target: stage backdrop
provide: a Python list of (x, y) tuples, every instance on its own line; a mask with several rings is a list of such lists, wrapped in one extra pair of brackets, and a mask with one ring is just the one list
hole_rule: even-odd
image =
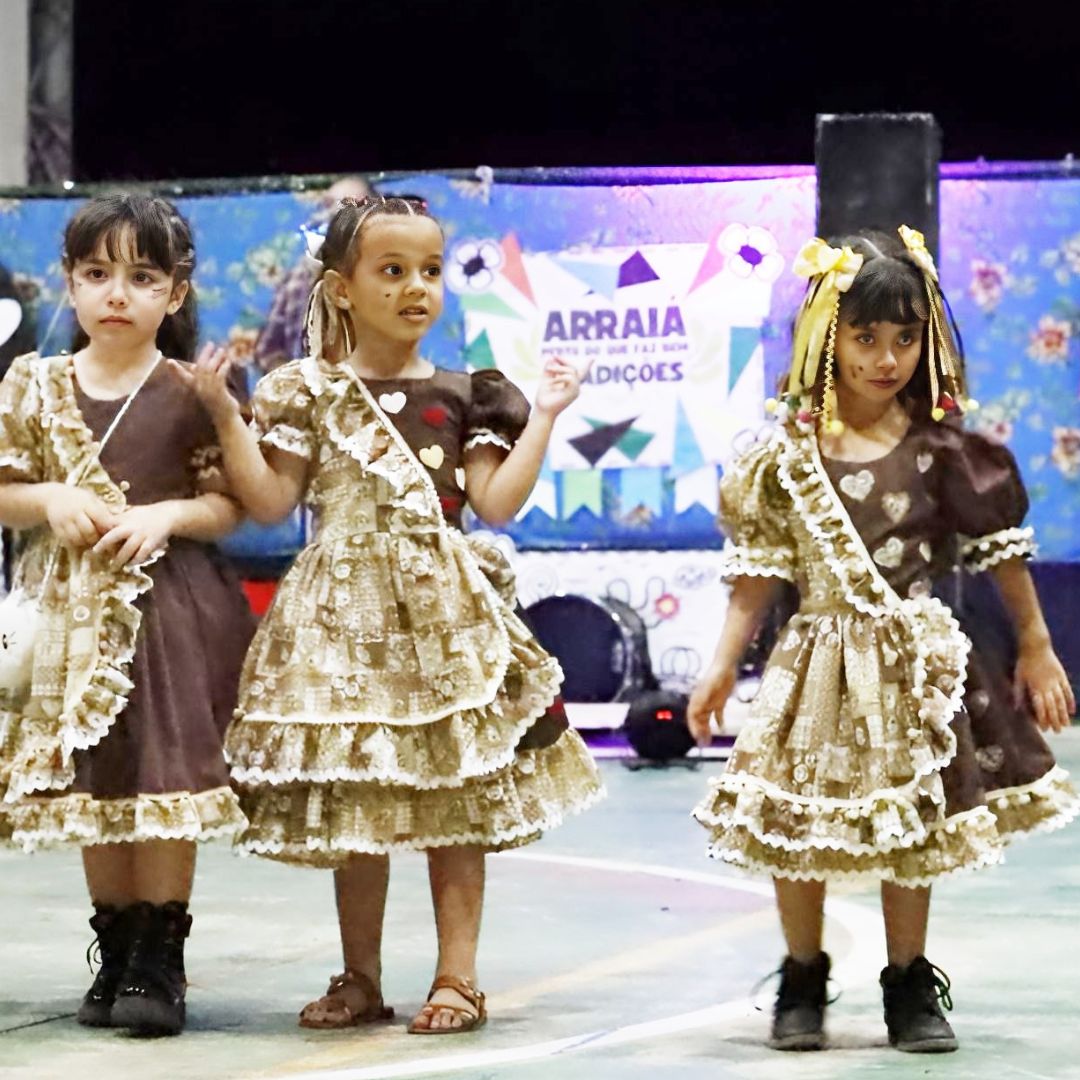
[[(782, 170), (767, 178), (733, 179), (714, 169), (698, 182), (656, 183), (656, 170), (553, 178), (542, 171), (502, 184), (482, 169), (476, 179), (416, 173), (378, 182), (381, 190), (424, 195), (446, 227), (448, 256), (446, 312), (427, 342), (431, 359), (450, 368), (500, 367), (529, 394), (547, 354), (592, 366), (580, 400), (561, 421), (537, 490), (510, 532), (519, 549), (710, 548), (723, 542), (714, 525), (717, 479), (726, 456), (765, 423), (760, 404), (785, 365), (792, 316), (803, 284), (789, 272), (794, 253), (813, 229), (815, 188), (808, 170)], [(1016, 451), (1032, 496), (1032, 516), (1046, 560), (1080, 559), (1080, 418), (1077, 407), (1080, 259), (1080, 180), (1057, 177), (1021, 178), (1000, 169), (991, 179), (947, 167), (941, 193), (943, 278), (965, 337), (974, 392), (984, 406), (972, 422)], [(302, 257), (299, 227), (314, 215), (315, 198), (305, 193), (241, 192), (175, 197), (196, 228), (200, 263), (197, 275), (205, 337), (225, 342), (239, 364), (248, 364), (276, 287)], [(0, 259), (18, 273), (25, 297), (34, 303), (45, 347), (58, 350), (70, 341), (70, 317), (63, 303), (58, 257), (62, 228), (76, 201), (68, 198), (11, 198), (0, 201)], [(277, 533), (268, 546), (287, 555), (296, 527)]]

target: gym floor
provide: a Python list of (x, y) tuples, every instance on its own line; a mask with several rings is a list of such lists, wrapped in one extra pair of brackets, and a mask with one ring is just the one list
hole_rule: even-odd
[[(875, 889), (848, 890), (831, 898), (827, 940), (840, 999), (829, 1009), (830, 1050), (819, 1054), (778, 1054), (765, 1047), (772, 983), (752, 994), (755, 983), (777, 966), (782, 950), (768, 883), (738, 877), (703, 858), (704, 833), (687, 815), (719, 764), (630, 772), (617, 761), (603, 762), (610, 799), (524, 851), (492, 857), (480, 969), (492, 1019), (479, 1033), (442, 1039), (408, 1036), (403, 1025), (422, 1001), (432, 973), (434, 936), (423, 857), (404, 857), (394, 863), (385, 949), (385, 992), (399, 1019), (379, 1027), (323, 1034), (296, 1027), (297, 1009), (322, 991), (340, 964), (329, 874), (236, 857), (225, 846), (211, 845), (201, 852), (189, 949), (189, 1031), (175, 1040), (146, 1040), (78, 1027), (72, 1015), (90, 977), (83, 955), (91, 938), (78, 854), (0, 855), (0, 895), (6, 935), (0, 992), (0, 1075), (6, 1080), (245, 1080), (258, 1077), (334, 1080), (453, 1076), (491, 1080), (622, 1080), (899, 1077), (1080, 1079), (1080, 825), (1018, 843), (1000, 868), (946, 881), (935, 892), (929, 957), (952, 977), (960, 1052), (933, 1059), (902, 1055), (887, 1047), (876, 980), (884, 955)], [(1063, 765), (1080, 775), (1080, 728), (1054, 740)]]

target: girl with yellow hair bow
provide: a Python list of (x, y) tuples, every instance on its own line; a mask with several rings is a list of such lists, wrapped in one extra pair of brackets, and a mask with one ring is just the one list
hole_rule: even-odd
[[(773, 877), (787, 951), (773, 1019), (772, 1045), (788, 1051), (823, 1047), (829, 957), (822, 949), (824, 896), (829, 880), (880, 881), (888, 962), (880, 977), (890, 1043), (907, 1052), (955, 1050), (956, 1038), (940, 1007), (951, 1008), (948, 979), (925, 958), (930, 886), (948, 873), (994, 863), (1011, 837), (1064, 823), (1078, 812), (1080, 801), (1039, 732), (1064, 729), (1076, 707), (1069, 681), (1054, 652), (1024, 559), (1035, 551), (1030, 529), (1021, 528), (1028, 501), (1012, 454), (945, 419), (965, 401), (960, 359), (931, 257), (919, 233), (903, 228), (899, 238), (872, 234), (804, 246), (795, 267), (811, 281), (796, 324), (793, 361), (775, 437), (750, 449), (724, 473), (720, 515), (729, 539), (725, 572), (733, 591), (714, 659), (690, 699), (687, 722), (705, 743), (735, 683), (740, 658), (782, 580), (798, 587), (801, 606), (780, 633), (747, 722), (739, 734), (727, 768), (694, 812), (711, 835), (710, 854), (726, 863)], [(1016, 658), (1001, 655), (999, 633), (967, 611), (955, 587), (957, 567), (991, 571), (1016, 630)]]

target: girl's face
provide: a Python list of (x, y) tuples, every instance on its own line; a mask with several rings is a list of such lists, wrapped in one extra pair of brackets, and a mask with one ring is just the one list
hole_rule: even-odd
[(846, 398), (851, 404), (886, 406), (910, 381), (920, 362), (925, 323), (920, 321), (905, 325), (883, 321), (864, 326), (841, 322), (837, 329), (835, 352), (837, 364), (837, 394), (842, 408)]
[(140, 259), (129, 236), (120, 246), (120, 259), (111, 260), (103, 241), (92, 256), (75, 263), (68, 276), (68, 287), (79, 324), (93, 342), (128, 349), (153, 340), (165, 316), (179, 310), (188, 291), (188, 281), (174, 284), (172, 275)]
[(358, 262), (348, 278), (333, 272), (327, 275), (334, 302), (349, 312), (360, 339), (370, 334), (401, 343), (415, 343), (429, 330), (443, 309), (443, 236), (438, 226), (430, 217), (379, 216), (363, 227)]

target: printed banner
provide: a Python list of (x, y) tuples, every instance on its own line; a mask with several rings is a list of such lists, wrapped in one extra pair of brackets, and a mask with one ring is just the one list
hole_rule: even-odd
[[(556, 355), (574, 364), (584, 376), (581, 396), (559, 421), (547, 460), (556, 473), (582, 469), (623, 470), (620, 486), (625, 511), (626, 496), (641, 493), (648, 511), (660, 513), (660, 476), (639, 471), (669, 467), (678, 475), (726, 460), (732, 439), (751, 415), (759, 415), (764, 393), (762, 325), (770, 310), (772, 284), (785, 265), (768, 230), (734, 225), (721, 229), (706, 243), (648, 244), (523, 254), (514, 234), (496, 240), (466, 240), (452, 250), (449, 284), (461, 291), (466, 361), (475, 368), (497, 366), (531, 397), (535, 394), (543, 361)], [(575, 498), (563, 502), (575, 508), (583, 504)]]

